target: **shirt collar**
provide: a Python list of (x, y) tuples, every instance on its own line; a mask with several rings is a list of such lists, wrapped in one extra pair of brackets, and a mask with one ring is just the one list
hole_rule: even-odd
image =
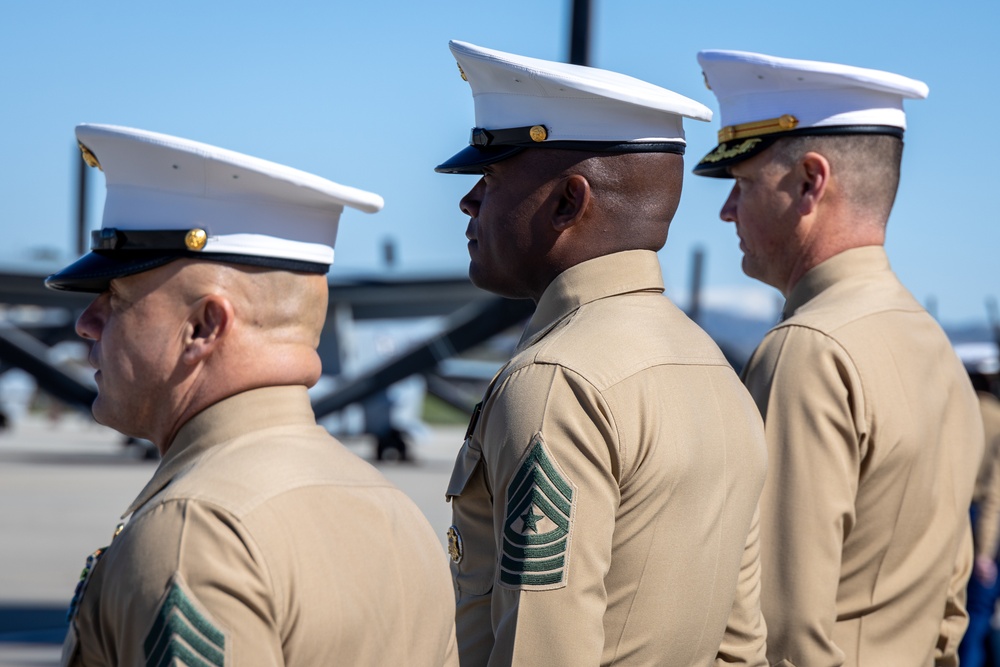
[(529, 347), (542, 337), (564, 318), (585, 304), (614, 295), (643, 291), (662, 293), (664, 289), (661, 267), (656, 253), (648, 250), (631, 250), (603, 256), (580, 263), (564, 271), (556, 277), (543, 293), (517, 347), (517, 352)]
[(800, 308), (833, 285), (846, 279), (872, 273), (891, 270), (883, 245), (874, 245), (849, 249), (830, 258), (808, 271), (794, 287), (789, 295), (783, 310), (782, 320), (789, 318)]
[(280, 386), (255, 389), (227, 398), (205, 409), (182, 426), (161, 461), (152, 478), (122, 516), (124, 518), (139, 509), (174, 479), (189, 470), (212, 448), (245, 434), (271, 427), (304, 423), (316, 424), (306, 386)]

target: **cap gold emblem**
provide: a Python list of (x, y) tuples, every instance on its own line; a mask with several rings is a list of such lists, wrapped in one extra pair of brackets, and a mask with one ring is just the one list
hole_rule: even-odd
[(529, 133), (530, 138), (535, 142), (542, 142), (546, 140), (547, 136), (547, 131), (545, 127), (540, 125), (535, 125), (530, 128)]
[(90, 149), (80, 142), (77, 143), (81, 151), (83, 160), (88, 166), (97, 168), (103, 171), (102, 167), (96, 157)]
[(447, 531), (448, 549), (448, 553), (452, 561), (456, 564), (460, 563), (464, 555), (464, 546), (463, 541), (458, 531), (456, 526), (452, 525)]
[(468, 81), (467, 77), (464, 71), (459, 63), (456, 63), (457, 66), (459, 70), (462, 80), (467, 81)]
[(194, 251), (200, 251), (205, 247), (207, 240), (207, 233), (202, 229), (195, 228), (189, 231), (185, 237), (185, 244), (188, 249)]

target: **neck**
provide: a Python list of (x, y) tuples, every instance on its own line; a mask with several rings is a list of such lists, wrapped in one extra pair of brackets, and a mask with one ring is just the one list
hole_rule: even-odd
[(252, 389), (273, 386), (314, 386), (322, 372), (322, 363), (314, 347), (307, 344), (280, 343), (272, 341), (266, 344), (262, 343), (233, 359), (221, 354), (197, 369), (178, 391), (173, 402), (175, 408), (173, 416), (165, 420), (158, 433), (151, 434), (150, 438), (162, 455), (166, 453), (181, 428), (195, 416), (207, 408), (225, 399)]
[(874, 221), (868, 221), (855, 214), (844, 216), (829, 216), (810, 221), (804, 220), (800, 227), (803, 232), (800, 248), (792, 265), (785, 285), (776, 285), (786, 298), (806, 273), (831, 258), (848, 250), (856, 248), (876, 245), (883, 246), (885, 241), (885, 225)]

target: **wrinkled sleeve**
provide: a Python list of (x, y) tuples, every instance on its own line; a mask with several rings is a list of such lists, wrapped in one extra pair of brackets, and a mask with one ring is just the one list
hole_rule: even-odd
[(760, 546), (759, 541), (760, 517), (758, 509), (754, 514), (741, 563), (738, 584), (732, 610), (728, 619), (725, 634), (715, 662), (716, 667), (727, 665), (738, 665), (748, 667), (767, 667), (766, 650), (766, 637), (767, 631), (760, 607)]
[(495, 640), (489, 665), (592, 665), (601, 663), (604, 641), (604, 616), (607, 605), (605, 578), (610, 568), (613, 536), (619, 496), (616, 433), (608, 407), (597, 390), (568, 370), (552, 365), (534, 364), (517, 371), (506, 381), (484, 413), (484, 458), (494, 496), (494, 538), (498, 553), (497, 576), (491, 600)]
[[(836, 616), (837, 593), (844, 541), (856, 521), (854, 499), (858, 489), (861, 462), (863, 458), (864, 402), (859, 377), (846, 353), (836, 343), (819, 332), (802, 327), (786, 326), (770, 332), (745, 372), (745, 383), (764, 417), (769, 466), (760, 506), (762, 581), (761, 605), (767, 625), (767, 654), (771, 664), (817, 667), (835, 667), (844, 663), (844, 653), (832, 640)], [(808, 368), (808, 390), (804, 385), (803, 371)]]
[[(252, 538), (232, 516), (211, 505), (185, 500), (165, 503), (136, 518), (125, 530), (132, 531), (118, 560), (126, 569), (112, 582), (106, 603), (117, 606), (114, 616), (128, 621), (119, 627), (103, 626), (106, 636), (117, 648), (117, 665), (165, 664), (266, 665), (283, 664), (282, 648), (276, 618), (275, 598), (267, 570)], [(138, 588), (122, 586), (129, 581)]]
[(974, 560), (971, 525), (968, 525), (963, 535), (949, 584), (945, 607), (935, 651), (935, 667), (958, 667), (959, 663), (957, 650), (968, 626), (969, 618), (966, 606), (966, 591)]
[(993, 442), (987, 443), (985, 450), (990, 458), (986, 463), (985, 478), (983, 485), (985, 494), (978, 504), (976, 522), (974, 529), (975, 549), (976, 554), (996, 559), (1000, 542), (1000, 443), (996, 442), (1000, 438), (1000, 434), (993, 434)]

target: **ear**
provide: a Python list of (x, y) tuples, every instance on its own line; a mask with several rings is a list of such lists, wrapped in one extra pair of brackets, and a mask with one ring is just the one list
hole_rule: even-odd
[(190, 364), (196, 364), (206, 359), (215, 351), (231, 330), (235, 319), (234, 309), (230, 301), (222, 296), (211, 294), (204, 297), (195, 304), (189, 316), (184, 344), (183, 359)]
[(817, 152), (807, 152), (801, 159), (799, 164), (800, 170), (800, 186), (797, 212), (803, 216), (813, 213), (817, 208), (820, 202), (826, 194), (830, 182), (831, 172), (831, 167), (827, 158)]
[(586, 213), (591, 199), (591, 190), (588, 180), (583, 175), (573, 174), (563, 180), (554, 193), (558, 198), (552, 221), (554, 229), (561, 232), (571, 227), (581, 220)]

